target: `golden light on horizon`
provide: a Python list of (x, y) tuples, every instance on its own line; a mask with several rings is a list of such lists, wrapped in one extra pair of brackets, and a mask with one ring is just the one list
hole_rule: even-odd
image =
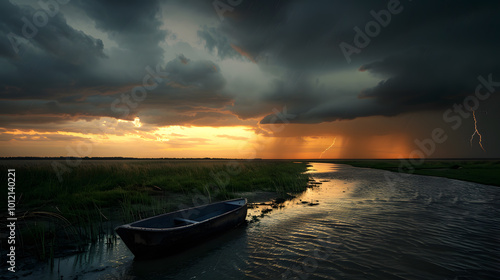
[[(66, 156), (68, 147), (78, 146), (81, 142), (92, 144), (92, 154), (83, 156), (97, 157), (108, 156), (139, 157), (174, 157), (185, 158), (218, 157), (247, 159), (252, 158), (315, 159), (370, 158), (408, 158), (412, 149), (408, 136), (403, 134), (392, 134), (364, 137), (357, 137), (350, 135), (342, 134), (315, 136), (286, 136), (271, 134), (260, 134), (258, 127), (246, 126), (226, 126), (222, 127), (200, 126), (186, 126), (176, 125), (157, 127), (143, 122), (137, 117), (133, 120), (118, 120), (110, 118), (102, 118), (90, 121), (77, 121), (72, 123), (73, 132), (57, 130), (51, 131), (24, 130), (16, 129), (2, 131), (4, 136), (15, 150), (7, 149), (1, 153), (6, 156)], [(299, 126), (286, 126), (283, 132), (304, 133)]]
[(10, 150), (1, 151), (3, 156), (66, 156), (68, 147), (75, 147), (81, 144), (92, 145), (92, 153), (80, 156), (100, 157), (107, 156), (142, 157), (215, 157), (244, 158), (248, 155), (255, 154), (255, 147), (249, 144), (253, 143), (257, 137), (251, 127), (245, 126), (217, 127), (181, 126), (177, 125), (161, 127), (154, 127), (143, 124), (139, 117), (131, 121), (125, 120), (116, 120), (109, 118), (102, 118), (91, 122), (79, 121), (74, 123), (75, 131), (45, 131), (29, 130), (25, 131), (17, 129), (3, 131), (2, 134), (7, 136), (9, 143), (21, 153)]

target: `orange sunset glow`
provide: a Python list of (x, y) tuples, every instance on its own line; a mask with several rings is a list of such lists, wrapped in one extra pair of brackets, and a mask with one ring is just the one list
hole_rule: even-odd
[[(380, 30), (385, 36), (360, 34), (354, 27), (363, 27), (355, 18), (371, 19), (369, 12), (352, 16), (336, 8), (326, 20), (336, 19), (331, 25), (311, 24), (317, 18), (306, 12), (311, 8), (298, 3), (283, 7), (284, 18), (259, 13), (252, 5), (239, 10), (202, 4), (196, 9), (183, 3), (154, 2), (143, 7), (134, 7), (153, 17), (145, 19), (141, 13), (114, 19), (83, 5), (70, 3), (61, 6), (59, 15), (41, 26), (26, 40), (22, 21), (5, 22), (5, 41), (0, 50), (0, 152), (2, 157), (58, 157), (62, 156), (162, 158), (241, 158), (290, 159), (409, 158), (423, 155), (430, 158), (499, 158), (497, 121), (500, 117), (498, 106), (500, 98), (495, 92), (500, 75), (493, 58), (477, 58), (478, 54), (497, 53), (497, 47), (488, 40), (478, 49), (457, 49), (457, 41), (420, 32), (408, 34), (408, 30), (396, 24)], [(3, 11), (31, 19), (30, 12), (40, 8), (25, 1), (5, 1)], [(432, 138), (435, 128), (442, 132), (445, 142), (437, 143)], [(88, 148), (79, 152), (74, 148), (83, 145)], [(481, 30), (489, 30), (492, 26), (486, 25)], [(388, 37), (397, 40), (384, 43)]]
[[(131, 121), (102, 118), (89, 122), (76, 122), (80, 125), (85, 126), (85, 131), (81, 132), (21, 130), (20, 129), (6, 130), (2, 132), (8, 138), (12, 149), (4, 151), (4, 156), (19, 156), (19, 150), (25, 151), (25, 155), (45, 157), (59, 154), (70, 156), (93, 156), (110, 157), (115, 156), (120, 150), (121, 156), (132, 157), (198, 158), (197, 157), (253, 159), (257, 158), (282, 158), (286, 159), (319, 158), (323, 151), (332, 144), (332, 137), (337, 139), (336, 144), (323, 154), (322, 158), (402, 158), (410, 153), (407, 136), (399, 135), (370, 136), (369, 142), (365, 139), (358, 139), (354, 136), (344, 135), (301, 136), (285, 135), (281, 137), (274, 137), (274, 130), (281, 130), (275, 134), (284, 133), (283, 129), (287, 128), (289, 134), (301, 130), (303, 125), (280, 125), (278, 129), (278, 125), (238, 126), (213, 127), (209, 126), (172, 126), (156, 127), (142, 130), (143, 125), (138, 117)], [(360, 149), (356, 147), (367, 142), (371, 144)], [(316, 128), (310, 125), (309, 129), (324, 129), (318, 125)], [(78, 146), (82, 152), (74, 152)], [(259, 129), (267, 134), (258, 133)]]

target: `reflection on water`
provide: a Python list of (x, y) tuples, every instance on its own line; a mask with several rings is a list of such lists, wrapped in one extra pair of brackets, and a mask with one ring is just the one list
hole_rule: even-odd
[(340, 166), (341, 165), (336, 164), (322, 163), (314, 163), (313, 165), (309, 166), (306, 172), (307, 173), (309, 174), (318, 173), (335, 172), (339, 170)]
[(215, 239), (175, 256), (153, 261), (134, 261), (131, 254), (121, 242), (109, 249), (104, 245), (95, 247), (92, 252), (55, 261), (55, 271), (36, 271), (31, 276), (41, 279), (72, 279), (76, 277), (80, 279), (495, 279), (500, 271), (500, 188), (441, 178), (409, 175), (392, 187), (387, 184), (383, 171), (357, 168), (337, 164), (314, 163), (310, 174), (316, 181), (323, 182), (320, 186), (309, 189), (294, 200), (286, 202), (285, 208), (275, 210), (258, 222), (226, 233)]

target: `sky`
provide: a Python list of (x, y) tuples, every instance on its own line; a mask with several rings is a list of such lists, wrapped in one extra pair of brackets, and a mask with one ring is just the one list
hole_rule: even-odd
[(0, 156), (158, 157), (181, 158), (272, 158), (295, 159), (326, 158), (500, 158), (500, 110), (500, 26), (498, 1), (413, 1), (409, 0), (367, 1), (272, 1), (236, 0), (184, 1), (10, 0), (0, 2)]

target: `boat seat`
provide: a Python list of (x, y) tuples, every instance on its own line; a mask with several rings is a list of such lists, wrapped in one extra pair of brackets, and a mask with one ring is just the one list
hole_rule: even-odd
[(178, 218), (174, 218), (174, 220), (188, 223), (193, 224), (198, 223), (198, 221), (191, 220), (177, 217)]

